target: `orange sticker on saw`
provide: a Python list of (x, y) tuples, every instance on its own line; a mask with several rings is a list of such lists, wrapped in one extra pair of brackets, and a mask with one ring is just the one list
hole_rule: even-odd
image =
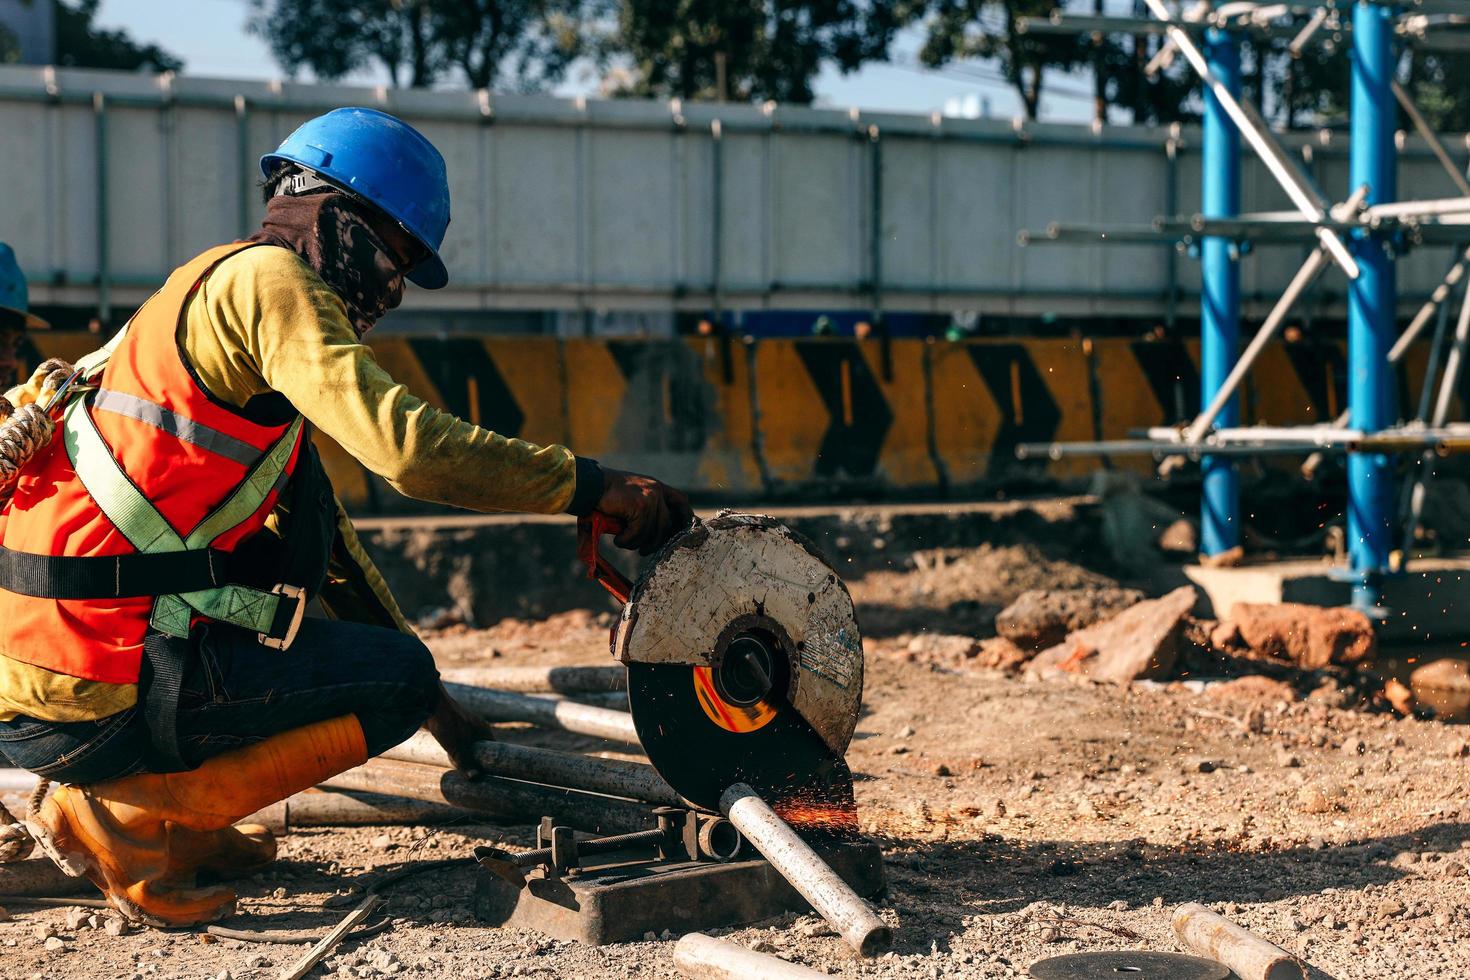
[(734, 705), (724, 701), (715, 688), (711, 667), (694, 667), (693, 679), (697, 700), (712, 723), (730, 732), (741, 734), (755, 731), (763, 727), (776, 717), (776, 709), (763, 699), (749, 706)]

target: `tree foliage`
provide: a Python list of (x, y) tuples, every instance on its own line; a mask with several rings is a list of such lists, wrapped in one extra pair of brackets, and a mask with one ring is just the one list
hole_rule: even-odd
[(156, 45), (139, 43), (122, 30), (109, 30), (96, 27), (93, 23), (101, 0), (76, 0), (72, 3), (55, 0), (56, 64), (69, 67), (151, 71), (156, 72), (182, 70), (183, 60)]
[(1157, 35), (1098, 35), (1023, 31), (1022, 18), (1046, 19), (1056, 11), (1103, 13), (1103, 3), (1060, 0), (909, 0), (904, 19), (922, 26), (926, 41), (918, 54), (923, 63), (937, 68), (959, 60), (979, 59), (993, 62), (1017, 92), (1028, 119), (1038, 118), (1049, 74), (1091, 69), (1097, 119), (1106, 122), (1108, 106), (1127, 111), (1135, 123), (1164, 123), (1196, 118), (1199, 107), (1191, 101), (1199, 84), (1179, 64), (1151, 79), (1143, 70), (1162, 44)]
[(384, 68), (395, 86), (427, 87), (457, 73), (471, 87), (541, 88), (557, 82), (583, 50), (582, 18), (596, 0), (253, 0), (249, 30), (265, 39), (277, 61), (290, 73), (308, 69), (318, 78), (331, 81), (373, 66)]
[(848, 72), (867, 61), (884, 57), (898, 22), (896, 0), (750, 0), (740, 4), (719, 0), (617, 0), (610, 28), (599, 44), (600, 60), (621, 79), (609, 87), (616, 94), (751, 101), (771, 100), (804, 103), (813, 99), (812, 81), (826, 63)]

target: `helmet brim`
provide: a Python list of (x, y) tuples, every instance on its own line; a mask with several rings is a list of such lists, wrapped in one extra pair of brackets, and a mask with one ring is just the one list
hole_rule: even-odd
[(447, 269), (441, 258), (436, 254), (432, 254), (408, 273), (406, 277), (409, 281), (422, 288), (433, 290), (441, 289), (448, 284), (449, 278)]
[[(25, 329), (50, 329), (50, 323), (34, 314), (11, 307), (0, 305), (0, 314), (8, 314), (0, 319), (11, 320), (12, 324), (7, 325), (17, 325)], [(14, 317), (19, 319), (19, 324), (13, 324)]]

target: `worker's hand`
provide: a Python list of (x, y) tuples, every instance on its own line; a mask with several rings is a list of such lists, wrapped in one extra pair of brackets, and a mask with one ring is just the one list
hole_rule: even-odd
[(650, 477), (604, 468), (603, 493), (596, 506), (598, 511), (621, 522), (624, 529), (613, 539), (620, 548), (639, 551), (644, 556), (650, 555), (677, 533), (688, 527), (693, 521), (693, 512), (686, 495)]
[(451, 696), (441, 683), (439, 698), (433, 711), (425, 723), (425, 727), (449, 756), (455, 768), (468, 776), (479, 775), (479, 770), (473, 754), (473, 745), (480, 741), (494, 741), (494, 729), (490, 724), (472, 714)]

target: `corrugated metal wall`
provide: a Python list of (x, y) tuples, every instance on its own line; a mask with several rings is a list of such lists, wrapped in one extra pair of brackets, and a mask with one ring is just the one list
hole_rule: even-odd
[[(1189, 316), (1198, 284), (1197, 264), (1165, 247), (1016, 246), (1017, 232), (1052, 222), (1146, 222), (1158, 213), (1197, 211), (1199, 178), (1196, 134), (1156, 129), (1068, 127), (775, 107), (613, 102), (276, 84), (7, 67), (0, 72), (0, 238), (15, 245), (40, 303), (136, 304), (195, 251), (249, 230), (258, 218), (255, 160), (307, 117), (331, 107), (366, 103), (405, 116), (439, 145), (449, 163), (455, 212), (445, 249), (454, 285), (438, 294), (412, 291), (407, 306), (420, 309), (670, 310), (836, 308), (1164, 316), (1172, 295)], [(1303, 252), (1296, 246), (1263, 248), (1244, 265), (1244, 288), (1255, 311), (1275, 298)], [(1293, 136), (1330, 197), (1346, 197), (1346, 144), (1340, 136)], [(1447, 196), (1452, 189), (1421, 145), (1409, 139), (1403, 155), (1401, 187), (1419, 197)], [(1400, 264), (1406, 306), (1439, 281), (1446, 250), (1423, 249)], [(1245, 207), (1271, 210), (1287, 203), (1263, 169), (1253, 163), (1246, 170)], [(1340, 310), (1341, 282), (1334, 279), (1316, 297), (1322, 309)]]

